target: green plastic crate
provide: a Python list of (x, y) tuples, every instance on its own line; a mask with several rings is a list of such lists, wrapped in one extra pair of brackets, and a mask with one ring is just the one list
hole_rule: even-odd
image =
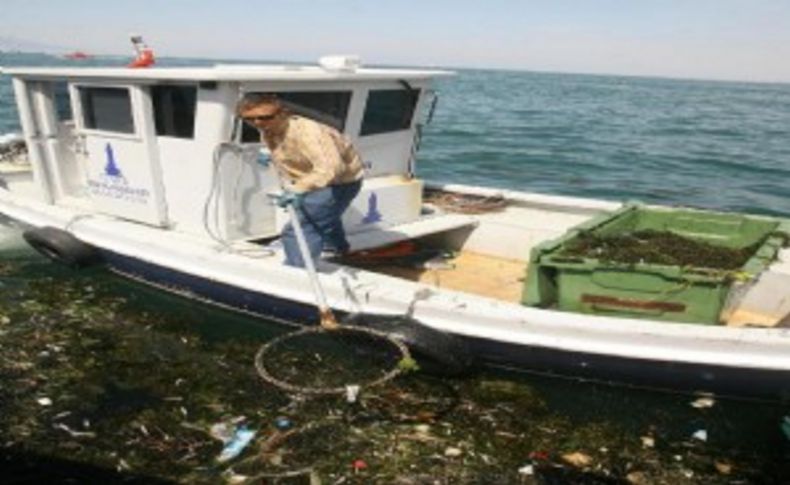
[[(649, 209), (633, 203), (611, 214), (601, 216), (573, 228), (561, 238), (539, 245), (532, 250), (522, 301), (526, 306), (557, 307), (561, 310), (602, 315), (615, 315), (681, 322), (718, 323), (722, 308), (727, 299), (733, 279), (761, 273), (774, 259), (787, 238), (788, 223), (770, 218), (684, 209)], [(560, 255), (565, 246), (584, 232), (605, 236), (644, 230), (668, 231), (692, 239), (730, 248), (741, 248), (759, 244), (758, 249), (740, 270), (730, 271), (652, 264), (626, 264), (587, 258), (571, 258)]]

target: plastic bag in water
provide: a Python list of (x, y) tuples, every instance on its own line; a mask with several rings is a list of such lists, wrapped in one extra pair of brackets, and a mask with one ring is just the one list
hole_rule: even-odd
[(245, 427), (241, 427), (235, 431), (232, 439), (227, 443), (220, 454), (217, 458), (217, 461), (221, 463), (228, 461), (238, 456), (251, 441), (256, 433), (256, 432)]

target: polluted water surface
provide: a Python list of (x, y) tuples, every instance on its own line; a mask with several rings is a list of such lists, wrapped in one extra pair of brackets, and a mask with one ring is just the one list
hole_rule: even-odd
[(742, 401), (709, 396), (679, 395), (490, 370), (455, 379), (437, 378), (410, 371), (383, 385), (360, 393), (351, 403), (346, 395), (309, 398), (289, 395), (261, 381), (252, 362), (261, 345), (293, 329), (286, 324), (240, 316), (134, 283), (101, 268), (77, 271), (57, 266), (26, 249), (18, 230), (4, 228), (0, 254), (0, 482), (10, 478), (13, 483), (380, 483), (384, 484), (573, 483), (783, 483), (790, 474), (790, 436), (786, 436), (787, 403)]

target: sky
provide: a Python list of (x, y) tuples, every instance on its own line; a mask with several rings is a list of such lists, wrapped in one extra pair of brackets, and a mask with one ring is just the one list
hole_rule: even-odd
[(326, 54), (358, 54), (366, 64), (484, 68), (776, 82), (790, 82), (790, 0), (311, 0), (156, 0), (67, 0), (0, 0), (0, 36), (104, 54), (130, 54), (129, 33), (141, 33), (160, 56), (312, 62)]

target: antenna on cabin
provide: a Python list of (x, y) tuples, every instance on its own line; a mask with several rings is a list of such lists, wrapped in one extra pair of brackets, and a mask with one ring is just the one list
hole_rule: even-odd
[(155, 63), (154, 53), (153, 49), (144, 42), (142, 35), (136, 34), (131, 34), (130, 39), (134, 48), (135, 54), (135, 59), (126, 67), (135, 68), (144, 68), (149, 67)]

